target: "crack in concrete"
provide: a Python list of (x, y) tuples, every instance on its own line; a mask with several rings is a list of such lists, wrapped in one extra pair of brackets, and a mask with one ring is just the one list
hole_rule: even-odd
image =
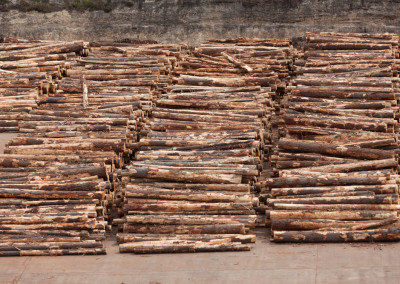
[(23, 274), (25, 271), (28, 265), (32, 259), (32, 257), (28, 257), (24, 260), (23, 265), (23, 267), (21, 272), (18, 277), (14, 280), (13, 280), (12, 284), (18, 284), (23, 275)]

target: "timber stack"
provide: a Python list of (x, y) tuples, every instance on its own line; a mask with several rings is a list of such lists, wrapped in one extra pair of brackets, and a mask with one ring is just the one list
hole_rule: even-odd
[(279, 121), (283, 138), (278, 141), (272, 156), (276, 177), (262, 182), (257, 185), (268, 199), (267, 217), (271, 222), (272, 240), (278, 242), (328, 242), (383, 241), (400, 240), (400, 228), (398, 220), (399, 197), (398, 190), (399, 179), (398, 172), (399, 96), (397, 66), (399, 36), (391, 34), (374, 34), (306, 33), (307, 41), (303, 58), (295, 63), (296, 76), (292, 81), (291, 92), (282, 102), (282, 109)]
[[(119, 119), (124, 120), (123, 125), (127, 124), (127, 128), (121, 130), (118, 136), (123, 142), (124, 150), (119, 152), (118, 159), (118, 166), (113, 168), (117, 170), (134, 158), (138, 147), (138, 134), (150, 112), (156, 98), (166, 91), (167, 86), (172, 83), (170, 73), (179, 60), (183, 45), (132, 42), (95, 42), (90, 44), (90, 52), (88, 56), (78, 59), (75, 65), (66, 72), (67, 77), (58, 85), (59, 89), (69, 93), (68, 99), (81, 100), (82, 82), (84, 81), (89, 91), (89, 108), (98, 108), (102, 111), (115, 112), (110, 119), (110, 123), (117, 124)], [(113, 191), (109, 193), (112, 194), (112, 207), (108, 209), (110, 215), (112, 210), (121, 207), (122, 198), (118, 189), (124, 185), (125, 181), (117, 177), (115, 170), (113, 170), (112, 177)]]
[[(148, 253), (247, 250), (251, 248), (249, 244), (255, 242), (255, 236), (246, 234), (256, 226), (257, 217), (254, 208), (259, 208), (259, 200), (254, 194), (254, 183), (258, 181), (263, 167), (264, 153), (270, 145), (270, 120), (273, 109), (273, 100), (278, 89), (286, 86), (284, 82), (289, 73), (285, 60), (290, 43), (286, 41), (240, 39), (231, 41), (210, 41), (186, 54), (173, 70), (175, 84), (157, 99), (141, 132), (135, 161), (118, 172), (120, 177), (130, 179), (123, 191), (123, 217), (115, 221), (123, 233), (117, 235), (121, 252)], [(254, 53), (255, 45), (260, 54)]]
[[(117, 59), (108, 62), (106, 68), (103, 61), (95, 57), (119, 56), (121, 49), (102, 47), (92, 47), (92, 55), (85, 53), (86, 57), (76, 58), (71, 67), (65, 74), (70, 77), (57, 80), (55, 93), (47, 93), (40, 96), (39, 107), (24, 115), (23, 120), (18, 122), (20, 135), (10, 141), (0, 159), (3, 190), (0, 194), (1, 218), (1, 256), (23, 255), (105, 254), (105, 250), (102, 243), (110, 226), (108, 220), (115, 196), (115, 188), (119, 186), (119, 181), (114, 178), (113, 171), (123, 165), (134, 153), (131, 146), (136, 142), (137, 128), (141, 120), (152, 104), (152, 92), (158, 92), (160, 88), (164, 88), (164, 82), (158, 84), (142, 77), (130, 78), (125, 74), (101, 77), (104, 73), (120, 70), (121, 65), (126, 69), (133, 68), (119, 63)], [(148, 62), (146, 68), (163, 70), (169, 66), (159, 66), (157, 62)], [(91, 76), (83, 70), (94, 70), (99, 74)], [(140, 61), (135, 59), (144, 55), (131, 55), (132, 61)], [(93, 66), (89, 68), (85, 59), (91, 62)], [(115, 68), (108, 66), (114, 64)]]
[(87, 52), (87, 48), (83, 42), (69, 42), (26, 40), (7, 38), (3, 38), (0, 43), (0, 132), (18, 132), (18, 121), (23, 119), (23, 115), (37, 107), (40, 96), (55, 91), (55, 80), (61, 78), (62, 74), (70, 67), (70, 63), (76, 58), (76, 55), (82, 55)]

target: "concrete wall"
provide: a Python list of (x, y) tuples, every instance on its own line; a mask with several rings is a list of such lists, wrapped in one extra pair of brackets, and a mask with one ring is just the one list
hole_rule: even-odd
[(0, 32), (3, 36), (42, 39), (71, 40), (83, 39), (88, 41), (103, 40), (117, 40), (128, 38), (141, 40), (152, 39), (162, 42), (186, 42), (197, 44), (209, 38), (258, 37), (302, 37), (305, 31), (319, 30), (323, 31), (366, 32), (395, 32), (400, 34), (400, 1), (396, 0), (383, 1), (373, 0), (217, 0), (156, 0), (110, 1), (104, 2), (106, 9), (99, 7), (78, 8), (71, 6), (72, 1), (31, 0), (43, 4), (45, 9), (23, 9), (20, 1), (1, 1), (2, 5), (0, 15)]

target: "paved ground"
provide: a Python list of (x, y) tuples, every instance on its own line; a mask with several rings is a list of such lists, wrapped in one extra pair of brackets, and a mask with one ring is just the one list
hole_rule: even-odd
[[(229, 284), (238, 283), (265, 283), (269, 284), (276, 283), (281, 284), (290, 283), (307, 284), (316, 283), (327, 284), (332, 283), (339, 284), (400, 283), (400, 243), (376, 244), (315, 244), (311, 245), (285, 244), (276, 244), (269, 242), (268, 230), (258, 229), (257, 233), (258, 239), (251, 252), (237, 252), (215, 253), (146, 255), (119, 254), (117, 244), (113, 239), (106, 242), (108, 254), (104, 256), (23, 257), (0, 258), (0, 284), (9, 283), (45, 284), (50, 283), (85, 284), (83, 283), (99, 284), (160, 283), (164, 284), (171, 283), (225, 283)], [(4, 144), (16, 134), (0, 134), (0, 154), (3, 150)]]
[(0, 153), (3, 153), (4, 148), (6, 143), (11, 139), (14, 137), (18, 136), (17, 135), (16, 133), (0, 133)]
[(109, 255), (103, 256), (24, 257), (0, 258), (0, 283), (66, 283), (70, 284), (77, 283), (118, 283), (211, 283), (277, 283), (281, 284), (290, 283), (321, 283), (326, 284), (331, 283), (350, 284), (363, 283), (391, 283), (396, 284), (400, 283), (400, 244), (396, 243), (382, 244), (323, 244), (315, 245), (275, 244), (269, 242), (267, 230), (257, 230), (258, 239), (256, 244), (250, 252), (146, 255), (120, 254), (115, 242), (111, 240), (106, 243)]

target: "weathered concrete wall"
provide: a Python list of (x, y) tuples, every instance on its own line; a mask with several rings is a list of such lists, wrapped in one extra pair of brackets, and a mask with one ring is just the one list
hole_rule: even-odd
[(152, 39), (162, 42), (178, 42), (187, 41), (194, 44), (209, 38), (254, 37), (302, 37), (305, 31), (320, 30), (324, 31), (383, 32), (396, 32), (400, 34), (400, 1), (396, 0), (381, 1), (377, 0), (214, 0), (161, 0), (107, 1), (107, 9), (99, 10), (101, 7), (75, 9), (71, 5), (72, 1), (64, 1), (62, 5), (52, 5), (52, 1), (34, 0), (48, 6), (36, 10), (53, 11), (45, 13), (34, 11), (26, 12), (19, 6), (3, 5), (0, 14), (0, 32), (3, 36), (42, 39), (73, 40), (81, 39), (90, 41), (97, 40), (117, 40), (128, 38), (141, 40)]

